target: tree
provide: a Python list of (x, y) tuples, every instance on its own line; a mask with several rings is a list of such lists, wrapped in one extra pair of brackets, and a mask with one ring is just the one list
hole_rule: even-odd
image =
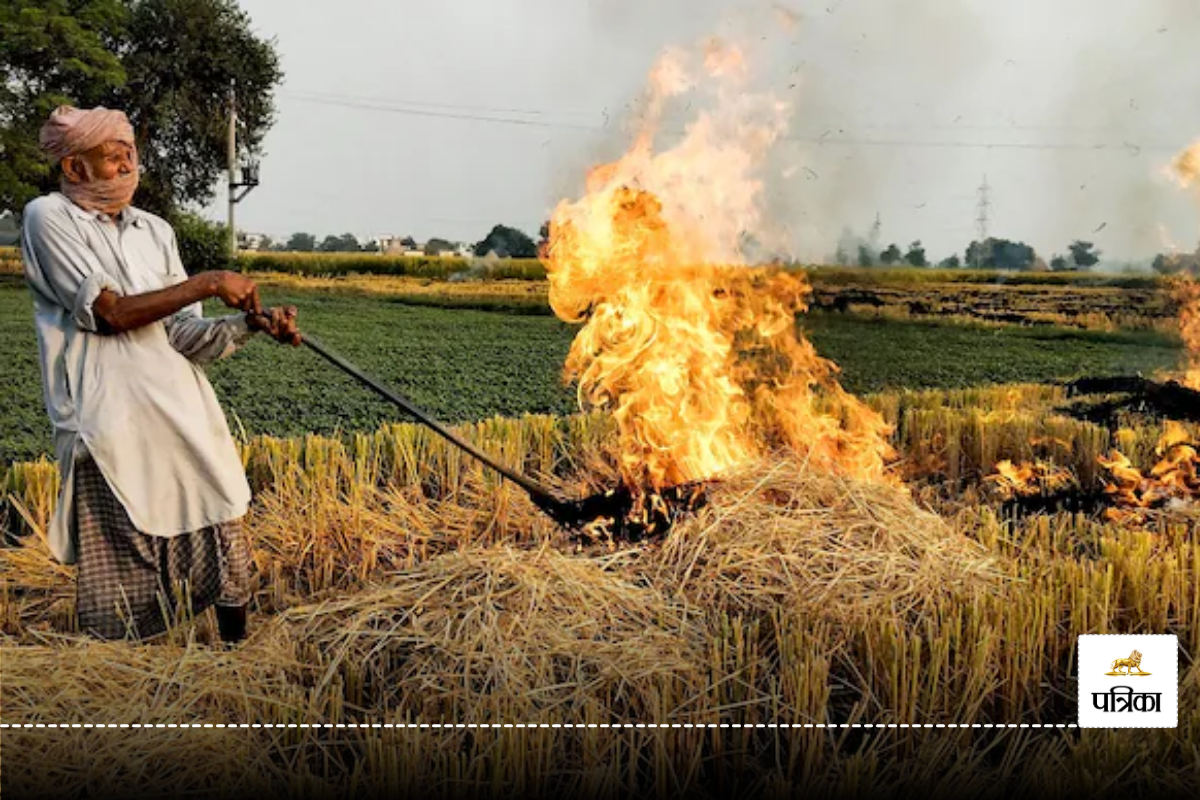
[(1152, 264), (1152, 268), (1157, 272), (1164, 275), (1187, 274), (1194, 276), (1200, 276), (1200, 246), (1198, 246), (1195, 253), (1191, 255), (1184, 253), (1158, 254)]
[(1049, 265), (1051, 270), (1056, 272), (1067, 271), (1071, 269), (1071, 264), (1060, 254), (1055, 254), (1050, 260)]
[(230, 261), (228, 230), (226, 226), (209, 220), (197, 214), (188, 212), (180, 212), (174, 217), (173, 224), (182, 263), (189, 275), (208, 270), (228, 269)]
[(849, 228), (843, 227), (838, 240), (833, 258), (834, 263), (843, 266), (850, 266), (855, 264), (854, 255), (859, 250), (860, 244)]
[(882, 264), (890, 266), (900, 261), (903, 257), (901, 252), (897, 245), (892, 243), (880, 254), (879, 259)]
[(1071, 254), (1071, 260), (1075, 267), (1082, 269), (1088, 269), (1097, 264), (1100, 259), (1101, 251), (1095, 251), (1093, 243), (1076, 239), (1068, 248)]
[(1004, 270), (1027, 270), (1031, 268), (1036, 258), (1036, 252), (1028, 244), (990, 237), (982, 242), (972, 241), (966, 251), (966, 263), (972, 267), (978, 268)]
[(128, 16), (127, 4), (121, 0), (44, 0), (36, 4), (7, 2), (0, 6), (0, 148), (0, 209), (19, 213), (28, 201), (56, 187), (57, 181), (38, 146), (38, 130), (54, 108), (74, 100), (107, 96), (126, 82), (126, 72), (116, 52), (116, 43), (125, 39)]
[(939, 262), (939, 266), (945, 268), (958, 268), (962, 265), (958, 254), (953, 254)]
[(340, 236), (328, 235), (321, 243), (318, 248), (322, 252), (361, 252), (361, 246), (356, 237), (350, 233), (345, 233)]
[(910, 265), (916, 267), (925, 267), (929, 265), (926, 259), (926, 252), (920, 241), (920, 239), (911, 243), (909, 250), (904, 256), (904, 260)]
[(858, 265), (866, 267), (874, 266), (875, 262), (875, 257), (870, 247), (865, 244), (859, 244), (857, 248), (858, 252)]
[[(4, 120), (5, 169), (0, 174), (0, 206), (18, 209), (24, 201), (54, 185), (47, 164), (37, 156), (37, 130), (51, 109), (64, 101), (82, 107), (101, 105), (126, 111), (134, 126), (144, 171), (135, 203), (164, 216), (189, 203), (204, 204), (212, 199), (216, 182), (226, 167), (227, 100), (231, 84), (237, 87), (240, 147), (247, 153), (256, 153), (274, 117), (272, 91), (282, 77), (273, 43), (254, 37), (248, 16), (231, 0), (51, 0), (35, 5), (7, 3), (0, 19), (4, 48), (0, 53), (0, 118)], [(18, 157), (9, 160), (9, 139), (19, 144)]]
[(502, 225), (495, 225), (484, 239), (474, 245), (473, 251), (476, 256), (483, 256), (489, 253), (493, 253), (502, 258), (537, 258), (537, 248), (535, 242), (525, 233), (517, 229)]
[(216, 179), (227, 166), (227, 100), (231, 85), (236, 85), (239, 147), (246, 153), (255, 154), (274, 119), (273, 90), (282, 77), (275, 45), (252, 35), (249, 18), (233, 0), (125, 0), (131, 7), (128, 41), (121, 55), (128, 79), (112, 101), (113, 106), (126, 109), (136, 129), (147, 180), (139, 196), (139, 204), (166, 213), (182, 202), (207, 203), (213, 196)]
[(434, 237), (427, 240), (424, 251), (427, 256), (437, 256), (444, 252), (450, 252), (455, 249), (454, 244), (447, 240), (440, 238)]
[(292, 234), (284, 247), (286, 251), (305, 252), (311, 252), (315, 250), (316, 246), (316, 237), (308, 233), (297, 232)]

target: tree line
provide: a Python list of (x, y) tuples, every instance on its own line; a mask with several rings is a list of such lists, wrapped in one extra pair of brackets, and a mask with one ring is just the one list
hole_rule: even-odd
[[(1077, 240), (1068, 245), (1066, 254), (1055, 254), (1048, 263), (1042, 260), (1032, 246), (1023, 242), (994, 237), (990, 237), (982, 241), (975, 240), (968, 245), (962, 257), (955, 253), (937, 262), (936, 266), (946, 268), (973, 268), (995, 270), (1077, 271), (1090, 269), (1099, 263), (1102, 254), (1091, 241)], [(913, 241), (905, 250), (894, 243), (877, 252), (868, 242), (858, 241), (852, 249), (846, 245), (844, 237), (834, 257), (835, 264), (862, 266), (898, 266), (927, 267), (936, 265), (928, 258), (926, 249), (920, 240)]]
[[(327, 235), (322, 238), (307, 232), (295, 232), (285, 240), (275, 241), (265, 236), (256, 249), (269, 251), (343, 253), (380, 252), (380, 246), (377, 240), (360, 240), (353, 234)], [(496, 224), (485, 237), (466, 248), (471, 254), (482, 257), (491, 254), (503, 258), (536, 258), (546, 242), (545, 238), (548, 232), (548, 225), (543, 225), (541, 241), (536, 241), (517, 227)], [(444, 238), (434, 236), (421, 245), (411, 235), (396, 240), (398, 245), (407, 250), (419, 250), (429, 257), (459, 250), (459, 244)]]
[[(958, 254), (953, 254), (937, 262), (936, 266), (943, 268), (973, 268), (994, 270), (1045, 271), (1088, 271), (1100, 263), (1102, 253), (1093, 242), (1077, 239), (1068, 245), (1065, 253), (1056, 253), (1046, 263), (1031, 246), (1019, 241), (990, 237), (984, 241), (971, 241), (961, 258)], [(846, 246), (843, 238), (834, 259), (836, 264), (850, 266), (898, 266), (929, 267), (934, 265), (927, 257), (926, 250), (918, 239), (902, 250), (895, 242), (877, 253), (867, 242), (858, 241), (852, 249)], [(1184, 273), (1200, 276), (1200, 244), (1194, 253), (1176, 252), (1156, 255), (1150, 266), (1155, 272), (1166, 275)]]

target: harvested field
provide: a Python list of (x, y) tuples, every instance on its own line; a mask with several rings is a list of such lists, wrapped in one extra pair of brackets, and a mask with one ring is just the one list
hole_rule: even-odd
[(1169, 330), (1178, 314), (1178, 307), (1165, 289), (1104, 286), (1019, 285), (959, 283), (924, 283), (835, 286), (823, 284), (819, 280), (814, 282), (813, 307), (828, 310), (874, 314), (891, 318), (956, 319), (1005, 324), (1066, 326), (1095, 330)]
[[(917, 319), (999, 324), (1061, 326), (1092, 330), (1172, 330), (1179, 308), (1168, 287), (1155, 277), (1076, 276), (1073, 284), (1067, 278), (1035, 280), (1037, 274), (977, 273), (939, 269), (894, 271), (816, 268), (807, 273), (813, 288), (811, 307), (816, 310), (854, 313), (896, 319)], [(432, 278), (363, 275), (301, 277), (282, 273), (262, 273), (255, 276), (266, 286), (387, 295), (411, 304), (529, 314), (550, 314), (545, 281), (497, 278), (454, 281)]]
[[(678, 723), (676, 729), (608, 728), (283, 729), (180, 731), (14, 730), (5, 734), (5, 788), (13, 793), (77, 778), (76, 765), (101, 758), (113, 768), (87, 775), (91, 794), (117, 793), (135, 776), (146, 788), (198, 789), (236, 779), (259, 791), (316, 793), (352, 783), (368, 794), (419, 787), (429, 795), (631, 792), (668, 797), (707, 786), (718, 796), (767, 788), (844, 794), (867, 782), (873, 792), (930, 774), (916, 760), (945, 762), (964, 748), (975, 755), (939, 778), (923, 778), (929, 791), (987, 797), (1038, 785), (1039, 794), (1123, 796), (1134, 787), (1184, 795), (1196, 789), (1196, 756), (1187, 743), (1200, 735), (1200, 668), (1184, 662), (1179, 727), (1138, 733), (1071, 729), (777, 729), (735, 726), (782, 723), (1063, 724), (1073, 721), (1075, 634), (1118, 631), (1174, 632), (1188, 653), (1200, 646), (1200, 553), (1194, 514), (1165, 514), (1131, 527), (1071, 513), (1005, 518), (985, 490), (990, 462), (1060, 448), (1060, 463), (1082, 471), (1105, 442), (1101, 428), (1054, 414), (1062, 389), (1016, 388), (891, 394), (871, 400), (892, 424), (913, 493), (817, 475), (785, 458), (749, 468), (715, 485), (710, 504), (659, 542), (574, 547), (522, 495), (418, 428), (398, 424), (344, 443), (317, 437), (247, 441), (243, 453), (257, 496), (249, 523), (260, 577), (249, 642), (235, 651), (214, 647), (211, 619), (177, 626), (163, 643), (144, 646), (86, 641), (71, 632), (72, 574), (51, 562), (35, 532), (0, 554), (3, 576), (2, 700), (5, 722), (84, 722), (602, 724)], [(508, 463), (549, 479), (564, 493), (582, 494), (613, 479), (610, 423), (596, 416), (493, 421), (463, 430)], [(53, 505), (54, 472), (49, 465), (17, 466), (4, 479), (26, 528), (41, 528)], [(1159, 429), (1131, 420), (1127, 452), (1144, 459)], [(1138, 759), (1154, 759), (1153, 775), (1121, 770)]]

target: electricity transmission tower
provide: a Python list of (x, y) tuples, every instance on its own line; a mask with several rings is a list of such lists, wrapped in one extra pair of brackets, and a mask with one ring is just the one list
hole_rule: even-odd
[(979, 267), (983, 254), (984, 243), (987, 241), (989, 233), (990, 197), (990, 188), (985, 174), (982, 183), (977, 191), (978, 198), (976, 224), (976, 239), (979, 245), (975, 250), (975, 256), (973, 266)]

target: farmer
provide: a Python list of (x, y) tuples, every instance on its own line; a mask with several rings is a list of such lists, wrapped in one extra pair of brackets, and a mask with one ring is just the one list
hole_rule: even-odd
[[(181, 605), (196, 614), (214, 604), (221, 640), (233, 643), (245, 637), (251, 558), (242, 522), (251, 494), (226, 420), (201, 366), (231, 354), (259, 330), (281, 342), (299, 345), (293, 306), (262, 315), (256, 287), (251, 279), (233, 272), (205, 272), (189, 278), (182, 266), (173, 229), (163, 219), (129, 205), (138, 185), (138, 158), (131, 124), (121, 111), (60, 106), (39, 132), (41, 148), (61, 173), (60, 190), (34, 200), (23, 209), (21, 258), (33, 297), (45, 402), (55, 435), (55, 451), (62, 477), (57, 509), (47, 533), (51, 552), (63, 564), (77, 563), (77, 612), (80, 629), (102, 638), (149, 637), (162, 633)], [(202, 317), (201, 300), (215, 298), (245, 313), (214, 319)]]

